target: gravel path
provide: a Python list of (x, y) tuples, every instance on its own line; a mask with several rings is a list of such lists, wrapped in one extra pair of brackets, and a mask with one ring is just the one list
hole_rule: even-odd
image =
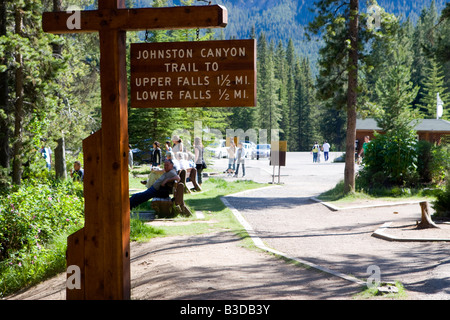
[[(388, 241), (372, 237), (373, 233), (386, 222), (394, 222), (386, 232), (401, 236), (419, 238), (423, 236), (450, 239), (450, 227), (444, 224), (440, 230), (414, 230), (414, 225), (421, 217), (419, 204), (332, 211), (323, 205), (311, 200), (311, 197), (319, 194), (343, 178), (343, 164), (324, 163), (312, 164), (309, 160), (307, 154), (288, 154), (287, 167), (281, 168), (285, 175), (280, 179), (283, 184), (259, 190), (250, 191), (237, 195), (226, 197), (227, 201), (242, 214), (252, 227), (256, 234), (268, 247), (284, 252), (290, 256), (296, 257), (341, 273), (350, 274), (360, 279), (366, 279), (372, 274), (367, 272), (369, 266), (378, 266), (381, 273), (381, 281), (399, 280), (408, 292), (411, 299), (450, 299), (450, 249), (449, 242), (406, 242)], [(246, 178), (255, 178), (261, 181), (271, 179), (270, 175), (263, 176), (264, 163), (249, 162)]]
[[(269, 247), (299, 259), (364, 280), (368, 277), (367, 268), (374, 265), (379, 267), (382, 281), (397, 280), (403, 283), (410, 299), (450, 299), (450, 250), (448, 242), (402, 242), (388, 241), (373, 237), (373, 233), (386, 222), (394, 222), (386, 231), (398, 236), (416, 234), (421, 231), (411, 230), (411, 226), (420, 218), (420, 209), (418, 204), (399, 206), (333, 211), (310, 198), (333, 187), (343, 176), (344, 164), (323, 163), (313, 164), (308, 153), (288, 153), (287, 166), (280, 169), (282, 184), (229, 196), (225, 198), (250, 225), (256, 235)], [(306, 268), (287, 263), (265, 252), (242, 247), (242, 242), (234, 235), (228, 232), (216, 232), (211, 234), (157, 238), (145, 243), (131, 243), (131, 273), (132, 299), (193, 299), (197, 300), (212, 299), (256, 299), (303, 299), (312, 300), (335, 299), (352, 299), (361, 287), (352, 282), (312, 268)], [(65, 299), (65, 274), (61, 274), (39, 285), (14, 295), (8, 299)], [(265, 183), (272, 181), (272, 169), (266, 159), (247, 161), (246, 178)], [(222, 159), (215, 162), (216, 171), (221, 172), (226, 168), (227, 159)], [(438, 230), (440, 237), (450, 237), (449, 229)], [(433, 231), (426, 231), (428, 237), (433, 235)], [(220, 175), (226, 179), (236, 179), (224, 175)]]

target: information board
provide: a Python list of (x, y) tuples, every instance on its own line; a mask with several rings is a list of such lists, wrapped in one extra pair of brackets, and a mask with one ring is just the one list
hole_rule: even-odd
[(256, 106), (256, 39), (249, 40), (226, 40), (160, 43), (137, 43), (131, 44), (130, 54), (131, 70), (131, 108), (185, 107), (245, 107)]
[(271, 146), (270, 165), (273, 166), (286, 166), (286, 159), (287, 145), (287, 141), (273, 141), (271, 142)]

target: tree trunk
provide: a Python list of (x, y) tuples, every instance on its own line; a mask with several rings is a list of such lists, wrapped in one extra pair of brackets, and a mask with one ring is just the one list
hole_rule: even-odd
[(418, 229), (435, 228), (439, 228), (432, 220), (429, 211), (429, 206), (427, 201), (422, 201), (424, 202), (420, 202), (421, 212), (421, 221), (417, 226)]
[[(16, 48), (15, 56), (15, 60), (18, 65), (15, 74), (15, 94), (16, 92), (14, 113), (15, 119), (14, 134), (13, 157), (13, 165), (12, 180), (14, 184), (20, 185), (22, 176), (22, 158), (21, 160), (23, 145), (22, 137), (23, 131), (23, 103), (24, 99), (23, 78), (22, 56), (20, 52), (20, 48)], [(22, 14), (20, 8), (16, 7), (15, 10), (15, 33), (20, 35), (22, 31)]]
[[(9, 127), (10, 121), (10, 112), (11, 114), (10, 105), (8, 99), (8, 71), (0, 73), (0, 110), (4, 110), (4, 116), (0, 117), (0, 166), (4, 168), (9, 168), (10, 164), (10, 149), (9, 145), (10, 131)], [(5, 36), (7, 31), (6, 26), (7, 26), (6, 11), (6, 1), (0, 1), (0, 37)], [(9, 55), (5, 54), (3, 58), (6, 60)], [(5, 60), (2, 64), (7, 64)]]
[[(56, 178), (61, 179), (66, 179), (67, 177), (66, 165), (65, 156), (65, 141), (63, 132), (61, 132), (61, 137), (57, 141), (57, 146), (54, 151), (55, 159), (55, 170)], [(62, 45), (57, 44), (53, 44), (53, 55), (59, 58), (62, 56)], [(53, 0), (53, 12), (61, 12), (61, 0)]]
[(64, 179), (63, 180), (67, 178), (66, 164), (65, 157), (65, 141), (64, 137), (61, 137), (61, 138), (57, 140), (57, 146), (54, 153), (55, 153), (55, 166), (56, 178), (60, 179)]
[(355, 151), (356, 129), (356, 113), (357, 97), (358, 75), (358, 30), (359, 0), (350, 0), (350, 7), (349, 35), (351, 43), (351, 48), (348, 54), (348, 81), (347, 104), (347, 121), (346, 144), (346, 152), (344, 176), (344, 192), (347, 193), (354, 191), (355, 187)]

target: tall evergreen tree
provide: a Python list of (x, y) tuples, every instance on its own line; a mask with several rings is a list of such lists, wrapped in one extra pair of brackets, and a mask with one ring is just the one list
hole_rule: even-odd
[[(426, 53), (426, 48), (436, 41), (437, 34), (434, 27), (437, 22), (437, 12), (434, 0), (433, 0), (429, 8), (423, 8), (415, 29), (413, 43), (415, 44), (413, 47), (413, 55), (414, 59), (413, 63), (412, 80), (415, 85), (421, 85), (427, 76), (425, 73), (425, 68), (430, 68), (430, 60)], [(416, 106), (421, 100), (424, 94), (424, 93), (421, 89), (413, 104)]]
[(293, 114), (294, 121), (293, 122), (293, 135), (292, 140), (295, 141), (295, 150), (302, 151), (309, 151), (314, 143), (315, 134), (318, 128), (319, 123), (314, 115), (315, 113), (313, 109), (315, 107), (314, 94), (314, 86), (308, 60), (304, 58), (300, 64), (300, 71), (298, 79), (298, 86), (296, 92), (296, 96)]
[[(258, 69), (258, 88), (257, 107), (255, 116), (256, 119), (255, 124), (261, 129), (265, 129), (270, 132), (274, 129), (279, 129), (279, 124), (282, 118), (280, 106), (281, 105), (278, 94), (279, 80), (275, 78), (275, 69), (273, 59), (273, 44), (267, 45), (264, 34), (261, 34), (258, 42), (258, 61), (257, 65)], [(272, 139), (272, 136), (267, 138)]]
[(430, 59), (430, 66), (424, 68), (425, 77), (422, 81), (422, 90), (423, 94), (419, 104), (418, 105), (425, 117), (430, 118), (436, 118), (437, 104), (437, 93), (443, 102), (445, 106), (449, 101), (449, 94), (446, 89), (444, 85), (444, 75), (441, 67), (435, 59)]
[(321, 78), (325, 76), (333, 80), (326, 83), (323, 81), (319, 83), (322, 96), (327, 99), (331, 99), (345, 83), (347, 87), (345, 90), (345, 98), (341, 96), (338, 106), (346, 107), (347, 117), (346, 144), (346, 156), (344, 174), (344, 191), (347, 193), (355, 189), (355, 166), (354, 155), (355, 151), (358, 81), (359, 55), (362, 50), (362, 46), (359, 38), (360, 24), (359, 0), (351, 0), (347, 3), (335, 0), (321, 0), (314, 3), (318, 10), (318, 14), (314, 20), (309, 26), (309, 30), (316, 34), (326, 29), (325, 42), (325, 46), (320, 50), (321, 58), (319, 63), (321, 66)]
[(408, 50), (404, 47), (398, 46), (396, 51), (394, 51), (394, 56), (383, 77), (380, 77), (376, 83), (375, 89), (376, 93), (376, 100), (379, 107), (378, 111), (374, 118), (381, 129), (386, 132), (393, 131), (408, 131), (414, 127), (413, 121), (417, 116), (417, 112), (413, 112), (411, 105), (419, 90), (418, 86), (414, 87), (411, 78), (410, 65), (408, 62)]

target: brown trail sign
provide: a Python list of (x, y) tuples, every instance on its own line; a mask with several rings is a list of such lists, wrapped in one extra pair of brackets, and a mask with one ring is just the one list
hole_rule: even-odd
[(85, 167), (84, 191), (85, 195), (85, 227), (68, 238), (67, 264), (79, 267), (81, 274), (81, 289), (66, 289), (67, 299), (129, 299), (131, 294), (130, 283), (130, 246), (129, 241), (130, 223), (128, 169), (128, 133), (126, 51), (125, 39), (126, 31), (134, 30), (201, 28), (226, 27), (227, 21), (227, 11), (224, 7), (216, 5), (206, 6), (193, 6), (166, 8), (125, 9), (125, 0), (98, 0), (98, 10), (79, 12), (79, 28), (73, 29), (68, 20), (73, 19), (74, 12), (49, 12), (43, 14), (43, 31), (58, 34), (84, 32), (99, 32), (100, 42), (100, 70), (102, 113), (102, 129), (83, 141)]
[(158, 43), (139, 43), (131, 45), (131, 106), (136, 108), (155, 107), (234, 107), (255, 106), (256, 102), (255, 82), (256, 78), (256, 40), (227, 40), (223, 41), (209, 41)]

